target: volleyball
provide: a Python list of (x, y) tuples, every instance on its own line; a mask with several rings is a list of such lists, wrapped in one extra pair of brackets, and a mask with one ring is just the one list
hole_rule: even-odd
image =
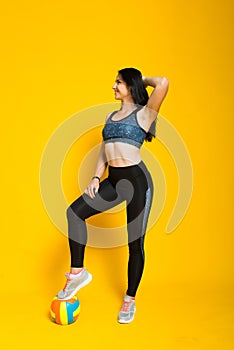
[(73, 297), (67, 300), (61, 300), (56, 296), (55, 296), (51, 303), (50, 312), (51, 317), (53, 322), (60, 325), (67, 325), (75, 322), (77, 319), (79, 315), (80, 311), (80, 303), (76, 296)]

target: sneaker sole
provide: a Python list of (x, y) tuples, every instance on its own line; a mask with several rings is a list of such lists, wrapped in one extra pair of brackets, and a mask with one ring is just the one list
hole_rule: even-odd
[(87, 279), (80, 284), (76, 289), (65, 298), (58, 298), (58, 300), (67, 300), (71, 298), (76, 295), (76, 294), (80, 289), (88, 284), (92, 281), (92, 276), (93, 275), (89, 274)]

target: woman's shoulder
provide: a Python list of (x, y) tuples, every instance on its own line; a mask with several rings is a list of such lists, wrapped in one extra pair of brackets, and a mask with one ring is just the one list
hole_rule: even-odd
[(111, 112), (107, 114), (106, 117), (105, 121), (107, 121), (111, 115), (113, 113)]
[(106, 115), (105, 123), (106, 122), (107, 122), (114, 113), (117, 113), (117, 111), (113, 111), (109, 113)]

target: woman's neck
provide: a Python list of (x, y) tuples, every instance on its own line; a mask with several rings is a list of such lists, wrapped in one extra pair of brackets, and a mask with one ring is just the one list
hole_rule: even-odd
[(120, 110), (123, 112), (126, 112), (134, 110), (136, 108), (136, 104), (133, 101), (129, 102), (123, 101), (121, 102), (121, 106)]

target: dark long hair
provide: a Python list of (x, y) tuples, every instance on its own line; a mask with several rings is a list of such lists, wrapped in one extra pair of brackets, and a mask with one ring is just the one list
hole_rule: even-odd
[[(144, 106), (147, 104), (149, 98), (148, 93), (143, 83), (142, 79), (142, 75), (140, 71), (134, 68), (125, 68), (118, 71), (124, 81), (130, 89), (131, 93), (133, 99), (135, 104), (139, 105)], [(145, 138), (145, 140), (151, 142), (153, 137), (155, 137), (155, 132), (156, 122), (154, 121), (151, 126), (150, 129)]]

